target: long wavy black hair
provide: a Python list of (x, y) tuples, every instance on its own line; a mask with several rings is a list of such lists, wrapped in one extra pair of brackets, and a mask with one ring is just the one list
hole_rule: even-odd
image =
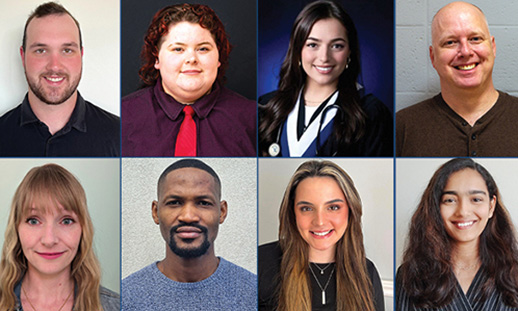
[(472, 169), (479, 173), (484, 180), (486, 184), (490, 198), (496, 197), (496, 204), (493, 215), (488, 221), (486, 226), (481, 234), (479, 242), (479, 253), (481, 265), (488, 277), (482, 287), (481, 300), (486, 299), (491, 291), (495, 289), (502, 294), (503, 302), (512, 307), (518, 307), (518, 245), (515, 230), (508, 212), (502, 202), (498, 188), (492, 176), (484, 167), (468, 158), (457, 158), (449, 161), (441, 166), (435, 173), (431, 179), (412, 218), (405, 252), (397, 281), (402, 285), (414, 305), (421, 308), (441, 307), (451, 302), (455, 294), (457, 282), (451, 266), (452, 241), (447, 232), (440, 214), (440, 204), (442, 195), (448, 180), (453, 173), (467, 169)]
[(360, 71), (360, 59), (359, 42), (356, 28), (351, 18), (339, 4), (330, 0), (321, 0), (311, 3), (304, 7), (297, 17), (292, 29), (288, 50), (280, 70), (278, 89), (275, 95), (265, 106), (261, 107), (259, 130), (259, 146), (263, 155), (267, 155), (267, 150), (270, 144), (276, 141), (278, 130), (295, 106), (299, 92), (304, 87), (307, 75), (299, 64), (301, 60), (301, 52), (314, 24), (320, 20), (332, 18), (337, 19), (345, 27), (350, 51), (350, 60), (348, 68), (343, 71), (339, 78), (338, 85), (339, 95), (336, 103), (343, 109), (344, 113), (335, 115), (333, 135), (340, 145), (348, 145), (357, 141), (363, 134), (365, 130), (366, 117), (360, 105), (360, 97), (356, 84)]

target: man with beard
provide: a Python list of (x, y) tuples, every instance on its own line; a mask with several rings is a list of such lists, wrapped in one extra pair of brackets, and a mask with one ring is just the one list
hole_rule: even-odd
[(120, 124), (119, 118), (84, 100), (76, 89), (81, 78), (83, 49), (80, 29), (77, 20), (61, 5), (51, 2), (40, 5), (30, 16), (25, 25), (23, 40), (20, 52), (29, 89), (22, 104), (8, 112), (0, 118), (0, 156), (119, 156), (120, 152), (119, 134)]
[(159, 225), (162, 236), (166, 243), (166, 255), (163, 260), (152, 264), (130, 275), (122, 281), (122, 310), (128, 311), (163, 310), (256, 310), (257, 298), (257, 280), (254, 274), (215, 255), (214, 244), (218, 231), (219, 224), (223, 223), (227, 215), (227, 202), (221, 199), (221, 181), (213, 169), (206, 164), (196, 159), (184, 159), (171, 164), (159, 177), (157, 189), (158, 200), (152, 202), (152, 214), (154, 222)]

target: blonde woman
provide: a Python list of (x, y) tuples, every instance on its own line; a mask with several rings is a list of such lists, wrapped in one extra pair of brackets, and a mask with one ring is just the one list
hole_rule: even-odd
[(27, 310), (40, 311), (113, 311), (121, 309), (119, 295), (100, 286), (100, 266), (92, 248), (93, 234), (93, 226), (87, 208), (85, 191), (76, 178), (64, 168), (55, 164), (48, 164), (30, 170), (16, 190), (12, 203), (4, 241), (0, 266), (0, 310), (15, 311)]

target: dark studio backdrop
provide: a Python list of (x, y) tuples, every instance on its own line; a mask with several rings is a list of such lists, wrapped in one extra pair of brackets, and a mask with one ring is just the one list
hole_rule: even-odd
[[(394, 87), (394, 12), (393, 1), (379, 0), (362, 1), (358, 0), (341, 0), (340, 2), (346, 11), (351, 17), (357, 29), (360, 44), (361, 62), (361, 69), (359, 81), (365, 89), (366, 93), (372, 93), (382, 101), (392, 112), (394, 105), (393, 93)], [(314, 1), (306, 0), (258, 0), (259, 19), (258, 24), (258, 81), (257, 92), (259, 96), (277, 89), (280, 68), (289, 44), (290, 33), (296, 17), (305, 5)]]
[[(226, 72), (226, 87), (250, 99), (256, 100), (256, 1), (226, 0), (205, 0), (203, 1), (188, 1), (188, 3), (205, 4), (214, 10), (224, 25), (230, 42), (233, 47), (229, 57), (229, 65)], [(141, 83), (138, 74), (141, 65), (140, 54), (144, 41), (146, 31), (155, 13), (163, 7), (183, 2), (174, 2), (163, 0), (144, 1), (140, 0), (123, 0), (121, 4), (121, 96), (123, 97), (139, 89)]]

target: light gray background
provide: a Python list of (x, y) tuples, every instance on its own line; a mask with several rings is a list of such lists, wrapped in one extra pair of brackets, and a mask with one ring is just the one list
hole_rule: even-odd
[[(431, 21), (436, 12), (443, 6), (453, 1), (439, 0), (396, 0), (396, 111), (414, 104), (438, 94), (440, 90), (439, 78), (431, 63), (429, 56), (429, 47), (431, 43)], [(516, 16), (518, 9), (518, 1), (500, 0), (475, 0), (470, 2), (479, 7), (485, 14), (487, 18), (491, 35), (495, 37), (496, 49), (496, 57), (493, 75), (495, 87), (514, 96), (518, 96), (518, 62), (515, 57), (518, 49), (518, 20)]]
[[(386, 288), (387, 284), (393, 284), (393, 159), (339, 159), (335, 158), (330, 160), (341, 166), (353, 180), (363, 203), (363, 214), (362, 221), (365, 246), (367, 257), (375, 263)], [(278, 240), (278, 231), (279, 225), (278, 214), (283, 195), (290, 179), (299, 165), (309, 159), (259, 159), (259, 245), (269, 242)], [(392, 293), (385, 293), (386, 311), (392, 310)]]
[[(78, 21), (81, 27), (84, 51), (83, 62), (83, 73), (78, 89), (83, 97), (94, 104), (116, 115), (120, 115), (120, 67), (119, 63), (120, 45), (119, 27), (120, 23), (119, 0), (91, 0), (87, 1), (67, 0), (60, 0), (56, 1), (64, 6)], [(0, 116), (20, 104), (28, 90), (19, 49), (22, 44), (23, 31), (27, 18), (38, 5), (47, 2), (46, 0), (0, 0), (0, 21), (2, 29), (0, 33), (0, 40), (2, 44), (0, 48), (0, 82)]]
[(102, 285), (117, 292), (120, 292), (120, 215), (120, 207), (119, 203), (120, 193), (120, 168), (119, 159), (0, 159), (0, 230), (1, 234), (0, 249), (3, 245), (4, 236), (12, 200), (17, 187), (31, 168), (49, 163), (55, 163), (70, 171), (80, 182), (86, 193), (88, 208), (94, 227), (94, 249), (100, 262), (102, 271)]
[[(156, 189), (159, 176), (168, 166), (179, 159), (165, 158), (122, 158), (122, 278), (156, 261), (161, 260), (165, 257), (165, 242), (160, 233), (159, 226), (154, 223), (151, 211), (152, 201), (157, 199)], [(220, 225), (218, 236), (215, 242), (216, 255), (224, 258), (256, 274), (257, 260), (257, 228), (256, 224), (257, 190), (256, 184), (257, 174), (256, 158), (206, 158), (200, 159), (214, 169), (219, 176), (222, 183), (222, 199), (228, 202), (228, 214), (224, 223)]]
[[(396, 159), (396, 242), (396, 268), (400, 265), (411, 218), (416, 208), (429, 181), (436, 170), (450, 159), (437, 159), (429, 158), (427, 159)], [(514, 225), (518, 226), (518, 193), (516, 190), (516, 180), (518, 177), (518, 159), (485, 159), (475, 159), (475, 161), (485, 167), (493, 177), (499, 189), (503, 204), (510, 213), (513, 220)]]

